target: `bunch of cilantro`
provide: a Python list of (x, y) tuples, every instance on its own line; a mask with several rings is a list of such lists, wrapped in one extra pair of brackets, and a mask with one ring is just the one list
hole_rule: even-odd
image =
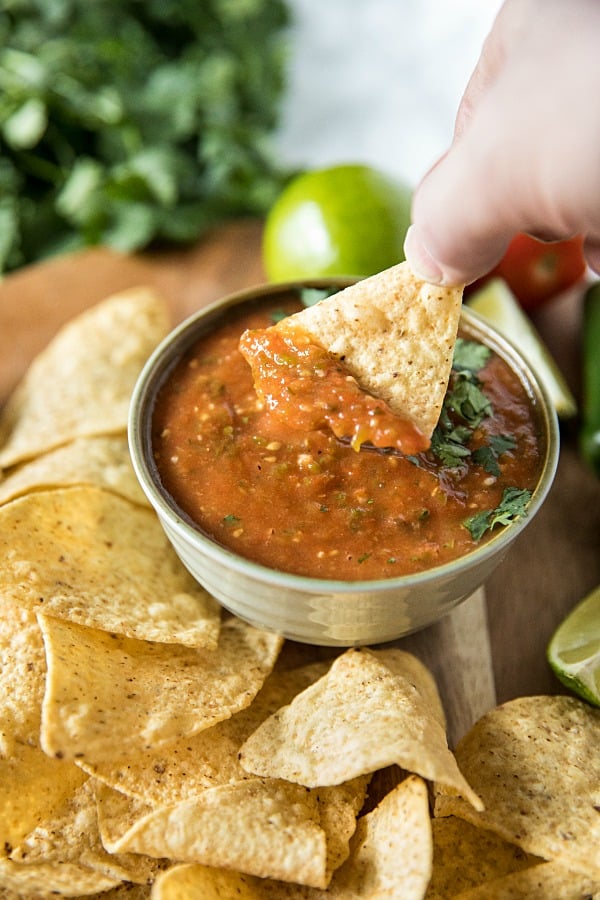
[(158, 242), (193, 241), (208, 228), (233, 216), (261, 214), (270, 206), (283, 181), (269, 146), (285, 81), (285, 43), (288, 12), (284, 0), (5, 0), (0, 11), (0, 272), (55, 253), (101, 242), (127, 252)]

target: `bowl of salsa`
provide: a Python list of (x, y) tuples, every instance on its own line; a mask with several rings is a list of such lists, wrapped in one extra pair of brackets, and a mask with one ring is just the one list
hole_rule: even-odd
[[(274, 351), (277, 364), (287, 366), (288, 403), (284, 415), (274, 413), (256, 391), (252, 370), (240, 347), (241, 336), (256, 333), (349, 284), (338, 279), (319, 279), (299, 283), (271, 284), (236, 293), (206, 307), (175, 328), (150, 357), (139, 378), (131, 402), (129, 432), (131, 455), (138, 479), (181, 560), (193, 575), (224, 607), (254, 625), (276, 631), (294, 640), (334, 647), (387, 642), (420, 629), (442, 617), (481, 586), (539, 510), (553, 482), (559, 451), (558, 425), (552, 405), (537, 377), (515, 348), (473, 312), (463, 307), (446, 396), (429, 447), (406, 453), (340, 438), (307, 402), (305, 376), (313, 379), (321, 362), (310, 356), (286, 358), (285, 346)], [(330, 411), (331, 399), (318, 401)], [(340, 406), (353, 396), (342, 393)]]

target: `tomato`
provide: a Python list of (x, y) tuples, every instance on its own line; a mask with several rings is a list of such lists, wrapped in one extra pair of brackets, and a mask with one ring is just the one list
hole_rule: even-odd
[(476, 287), (493, 277), (502, 277), (525, 310), (532, 310), (578, 282), (584, 276), (586, 264), (583, 252), (583, 240), (580, 235), (568, 240), (552, 242), (541, 241), (527, 234), (519, 233), (512, 240), (504, 256), (494, 269), (479, 282)]

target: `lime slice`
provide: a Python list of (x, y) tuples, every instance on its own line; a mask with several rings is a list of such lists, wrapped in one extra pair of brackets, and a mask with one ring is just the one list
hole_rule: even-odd
[(560, 681), (575, 693), (596, 706), (600, 706), (600, 584), (574, 608), (557, 629), (548, 646), (547, 657), (551, 667)]
[(508, 286), (502, 279), (492, 279), (467, 301), (467, 305), (496, 327), (499, 332), (512, 342), (535, 371), (547, 390), (559, 417), (565, 419), (575, 416), (577, 409), (576, 401), (562, 373), (553, 357), (529, 318), (523, 310)]

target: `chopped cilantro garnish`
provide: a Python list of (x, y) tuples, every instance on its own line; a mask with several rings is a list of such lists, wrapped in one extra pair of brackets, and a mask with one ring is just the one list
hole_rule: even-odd
[[(472, 453), (468, 446), (473, 434), (483, 420), (493, 414), (491, 402), (482, 389), (477, 373), (485, 364), (489, 358), (491, 350), (478, 342), (459, 338), (456, 343), (453, 361), (453, 376), (443, 404), (438, 424), (432, 436), (431, 449), (443, 465), (452, 468), (459, 466)], [(493, 466), (496, 461), (494, 450), (483, 455), (492, 457), (487, 465)]]
[(453, 439), (448, 435), (445, 435), (441, 429), (436, 428), (432, 436), (431, 445), (432, 452), (438, 457), (442, 464), (451, 468), (458, 466), (464, 459), (470, 455), (470, 450), (462, 443)]
[(498, 463), (497, 456), (490, 445), (485, 445), (473, 451), (472, 456), (472, 460), (479, 465), (488, 473), (496, 477), (500, 475), (501, 471)]
[(484, 446), (474, 451), (472, 455), (473, 461), (482, 466), (486, 472), (495, 476), (500, 476), (500, 468), (498, 464), (498, 459), (500, 455), (506, 451), (516, 447), (516, 441), (512, 436), (508, 435), (491, 435), (489, 445)]
[(469, 373), (465, 371), (458, 374), (452, 388), (447, 395), (445, 404), (447, 408), (452, 410), (457, 414), (473, 429), (477, 427), (484, 418), (492, 414), (492, 407), (490, 401), (482, 390), (474, 377)]
[(461, 338), (457, 338), (455, 345), (453, 359), (453, 368), (457, 371), (467, 370), (471, 372), (476, 372), (483, 368), (491, 354), (490, 349), (480, 342)]
[(516, 439), (511, 435), (501, 434), (499, 435), (492, 435), (490, 438), (490, 445), (494, 452), (498, 456), (508, 450), (516, 449)]
[(508, 525), (527, 514), (527, 505), (531, 498), (530, 490), (509, 487), (504, 490), (501, 502), (495, 509), (482, 511), (465, 520), (463, 524), (470, 532), (475, 541), (479, 541), (486, 532), (497, 526)]

